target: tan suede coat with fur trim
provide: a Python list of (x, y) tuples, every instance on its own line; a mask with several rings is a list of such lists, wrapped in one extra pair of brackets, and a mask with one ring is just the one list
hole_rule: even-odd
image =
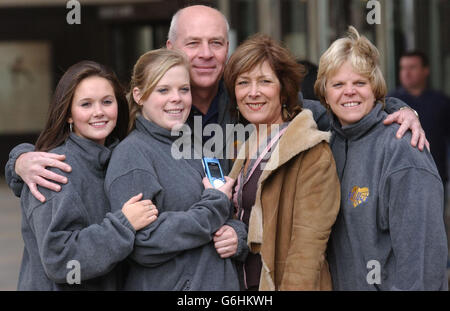
[[(259, 290), (332, 290), (332, 285), (328, 265), (325, 259), (325, 252), (332, 226), (336, 219), (340, 204), (340, 186), (333, 157), (328, 144), (330, 133), (319, 131), (310, 111), (305, 109), (292, 120), (273, 152), (259, 180), (255, 203), (250, 216), (248, 238), (248, 244), (252, 252), (260, 253), (263, 265), (260, 281)], [(245, 151), (242, 147), (229, 176), (233, 178), (237, 177), (245, 162)], [(254, 140), (256, 136), (254, 131), (249, 140)]]

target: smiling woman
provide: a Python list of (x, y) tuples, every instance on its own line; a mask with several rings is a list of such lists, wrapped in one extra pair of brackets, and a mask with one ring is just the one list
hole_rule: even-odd
[(118, 111), (118, 106), (113, 87), (107, 79), (95, 76), (87, 78), (80, 82), (75, 91), (71, 111), (71, 117), (67, 120), (73, 130), (77, 135), (94, 141), (100, 144), (104, 144), (106, 138), (116, 126)]
[[(329, 134), (318, 130), (310, 110), (302, 110), (302, 103), (297, 100), (303, 69), (288, 51), (268, 36), (257, 34), (240, 45), (230, 58), (225, 70), (224, 77), (230, 96), (233, 111), (238, 111), (249, 122), (255, 125), (257, 129), (248, 140), (250, 147), (255, 140), (259, 148), (241, 148), (230, 175), (237, 179), (233, 200), (238, 217), (248, 225), (248, 245), (251, 252), (243, 264), (239, 265), (243, 286), (248, 290), (331, 290), (331, 281), (325, 254), (327, 240), (338, 211), (339, 201), (339, 185), (334, 162), (328, 144)], [(267, 125), (270, 131), (265, 133), (263, 125)]]
[(213, 237), (221, 227), (225, 227), (222, 232), (229, 231), (233, 223), (236, 231), (245, 232), (244, 224), (232, 219), (230, 200), (233, 181), (227, 177), (224, 185), (216, 189), (212, 187), (205, 175), (201, 160), (197, 158), (173, 158), (172, 153), (172, 145), (181, 134), (176, 135), (172, 130), (186, 121), (191, 107), (191, 98), (189, 72), (189, 63), (184, 54), (176, 50), (158, 49), (143, 54), (135, 64), (128, 97), (132, 108), (131, 114), (136, 128), (114, 150), (105, 179), (105, 189), (112, 205), (113, 211), (120, 209), (121, 202), (129, 195), (142, 192), (144, 198), (151, 200), (157, 206), (160, 213), (157, 221), (137, 234), (134, 249), (130, 256), (129, 267), (124, 286), (124, 290), (236, 290), (240, 288), (232, 255), (240, 256), (237, 248), (226, 258), (221, 258), (215, 249)]
[[(127, 133), (128, 107), (124, 93), (114, 73), (102, 65), (91, 61), (82, 61), (70, 67), (59, 81), (49, 108), (47, 123), (36, 144), (37, 150), (49, 151), (57, 155), (66, 154), (66, 161), (74, 170), (70, 175), (70, 182), (61, 186), (60, 192), (51, 192), (47, 189), (41, 189), (48, 200), (40, 202), (33, 195), (29, 186), (25, 186), (21, 194), (22, 222), (22, 234), (24, 241), (24, 250), (18, 284), (18, 290), (113, 290), (118, 289), (121, 271), (117, 264), (127, 256), (133, 248), (136, 230), (140, 229), (156, 219), (157, 211), (149, 200), (140, 201), (142, 194), (127, 199), (118, 211), (110, 214), (110, 206), (104, 191), (104, 178), (106, 169), (112, 150)], [(79, 269), (74, 281), (70, 276), (68, 269), (74, 262)], [(64, 173), (65, 179), (69, 175)]]
[(260, 124), (279, 124), (283, 123), (281, 111), (280, 94), (281, 86), (279, 80), (267, 61), (264, 62), (250, 71), (239, 75), (236, 81), (235, 91), (238, 108), (244, 117), (258, 129)]
[(374, 106), (375, 99), (369, 79), (354, 71), (352, 64), (347, 60), (338, 70), (335, 74), (330, 77), (326, 84), (326, 102), (339, 120), (342, 126), (348, 125), (357, 122), (370, 112)]
[[(315, 89), (322, 103), (330, 109), (333, 115), (332, 126), (333, 136), (331, 146), (341, 184), (341, 208), (328, 243), (328, 257), (334, 290), (448, 290), (446, 273), (447, 245), (443, 216), (443, 185), (428, 149), (421, 152), (410, 147), (409, 135), (397, 140), (394, 135), (399, 125), (384, 126), (383, 121), (387, 114), (382, 110), (386, 87), (380, 68), (378, 50), (368, 39), (360, 35), (354, 27), (350, 27), (348, 35), (335, 41), (321, 57)], [(375, 265), (375, 270), (367, 270)]]
[(184, 124), (189, 114), (192, 102), (190, 87), (189, 73), (185, 65), (176, 65), (169, 69), (156, 85), (153, 92), (145, 99), (138, 87), (133, 87), (133, 100), (141, 106), (142, 115), (148, 120), (153, 122), (163, 128), (171, 130)]

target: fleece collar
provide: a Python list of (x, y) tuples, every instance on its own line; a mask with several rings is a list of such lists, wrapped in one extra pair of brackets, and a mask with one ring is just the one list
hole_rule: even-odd
[[(307, 109), (303, 109), (289, 124), (286, 131), (281, 137), (278, 144), (273, 151), (271, 157), (267, 163), (260, 179), (260, 182), (270, 176), (271, 173), (278, 168), (300, 153), (316, 145), (322, 141), (325, 141), (329, 142), (330, 136), (330, 132), (319, 131), (315, 122), (311, 111)], [(233, 178), (237, 177), (244, 163), (249, 151), (242, 147), (239, 152), (229, 176)], [(254, 142), (258, 136), (255, 130), (251, 135), (247, 142)]]
[(114, 140), (114, 142), (107, 146), (101, 145), (93, 141), (79, 136), (74, 133), (71, 133), (68, 139), (66, 144), (73, 146), (71, 149), (72, 154), (75, 154), (81, 158), (85, 159), (88, 164), (92, 166), (92, 168), (100, 172), (104, 172), (108, 164), (113, 150), (118, 143), (118, 140)]

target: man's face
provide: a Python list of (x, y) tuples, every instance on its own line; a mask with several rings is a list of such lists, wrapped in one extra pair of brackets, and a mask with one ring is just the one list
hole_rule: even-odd
[(217, 86), (222, 76), (227, 58), (228, 48), (227, 30), (225, 22), (222, 16), (217, 12), (209, 8), (200, 7), (186, 8), (179, 17), (177, 27), (177, 34), (174, 42), (168, 40), (167, 45), (168, 49), (175, 48), (181, 50), (186, 53), (191, 64), (190, 74), (192, 87), (201, 88), (208, 88)]
[(400, 80), (402, 86), (406, 89), (416, 88), (425, 86), (427, 78), (429, 74), (429, 67), (424, 67), (420, 58), (416, 56), (405, 56), (400, 59), (400, 72), (399, 76)]

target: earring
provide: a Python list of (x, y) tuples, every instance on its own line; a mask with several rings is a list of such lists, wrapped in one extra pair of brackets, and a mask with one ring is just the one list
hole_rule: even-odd
[(73, 132), (73, 123), (69, 123), (69, 128), (70, 132)]
[(239, 121), (240, 117), (239, 107), (237, 106), (236, 105), (237, 115), (237, 121)]
[(287, 106), (284, 102), (282, 105), (282, 111), (283, 119), (285, 120), (289, 120), (291, 119), (291, 115), (287, 109)]

